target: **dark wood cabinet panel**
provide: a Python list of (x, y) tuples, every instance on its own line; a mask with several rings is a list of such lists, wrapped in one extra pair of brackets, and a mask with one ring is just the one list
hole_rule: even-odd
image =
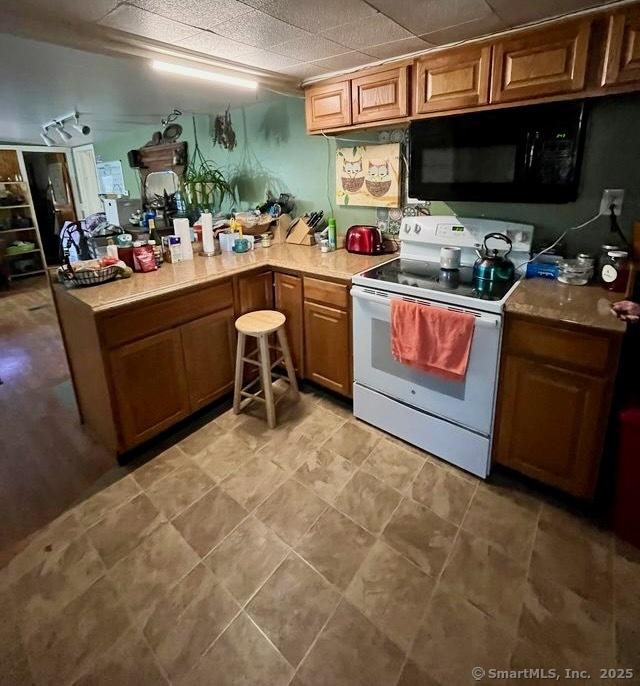
[(498, 462), (578, 497), (590, 497), (593, 493), (604, 439), (606, 398), (606, 381), (593, 377), (508, 354), (503, 362), (500, 405), (501, 409), (495, 448), (495, 457)]
[(244, 276), (238, 277), (239, 307), (238, 316), (254, 310), (273, 309), (273, 274), (269, 269)]
[(287, 317), (285, 326), (287, 338), (293, 361), (297, 376), (302, 376), (303, 372), (303, 325), (304, 327), (302, 277), (281, 273), (275, 273), (275, 308)]
[(636, 6), (613, 14), (609, 19), (604, 68), (602, 84), (607, 86), (627, 84), (635, 82), (640, 83), (640, 8)]
[(381, 70), (351, 79), (352, 115), (352, 123), (355, 124), (378, 121), (409, 116), (409, 66), (404, 66)]
[(489, 100), (489, 76), (491, 64), (491, 46), (472, 46), (444, 51), (418, 58), (415, 63), (414, 105), (413, 112), (417, 114), (485, 105)]
[(130, 448), (152, 437), (188, 415), (190, 409), (181, 338), (179, 329), (171, 329), (111, 350), (109, 354), (111, 373), (110, 377), (117, 409), (118, 424), (124, 449)]
[(352, 123), (351, 110), (351, 85), (349, 79), (336, 83), (313, 86), (306, 89), (305, 96), (307, 130), (315, 131), (349, 125)]
[(304, 307), (305, 333), (305, 377), (338, 393), (348, 396), (352, 396), (351, 347), (351, 334), (350, 315), (348, 311), (322, 305), (305, 300)]
[(513, 35), (493, 43), (491, 87), (491, 103), (499, 103), (580, 91), (584, 88), (592, 20), (588, 18)]
[(195, 411), (220, 397), (233, 389), (234, 377), (235, 339), (234, 312), (231, 307), (219, 312), (197, 319), (184, 325), (180, 329), (191, 412)]

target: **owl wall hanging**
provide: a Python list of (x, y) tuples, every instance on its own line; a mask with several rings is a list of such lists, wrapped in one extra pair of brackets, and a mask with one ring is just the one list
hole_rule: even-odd
[(401, 203), (400, 194), (400, 144), (374, 145), (370, 145), (338, 148), (336, 152), (336, 200), (338, 205), (389, 207), (399, 207)]

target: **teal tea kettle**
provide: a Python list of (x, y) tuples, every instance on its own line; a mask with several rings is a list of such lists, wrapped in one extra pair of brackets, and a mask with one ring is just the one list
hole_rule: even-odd
[[(484, 236), (482, 249), (475, 249), (478, 257), (473, 267), (473, 287), (479, 296), (492, 299), (501, 298), (513, 283), (515, 276), (515, 268), (513, 262), (507, 258), (512, 250), (512, 241), (506, 234), (494, 232)], [(501, 240), (508, 244), (508, 248), (504, 255), (500, 255), (497, 249), (489, 249), (486, 242), (491, 238)]]

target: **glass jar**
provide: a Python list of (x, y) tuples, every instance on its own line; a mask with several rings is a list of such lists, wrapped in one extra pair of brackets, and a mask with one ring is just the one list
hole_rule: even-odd
[(613, 250), (608, 252), (600, 271), (600, 276), (603, 287), (611, 291), (624, 293), (626, 291), (629, 275), (629, 260), (627, 251)]
[(588, 284), (593, 275), (593, 270), (591, 266), (582, 263), (577, 260), (566, 260), (559, 264), (559, 268), (558, 281), (564, 284), (582, 286)]
[(608, 253), (611, 251), (616, 251), (620, 249), (618, 245), (612, 244), (605, 244), (600, 247), (600, 249), (597, 260), (597, 278), (602, 284), (601, 274), (602, 268), (608, 259)]

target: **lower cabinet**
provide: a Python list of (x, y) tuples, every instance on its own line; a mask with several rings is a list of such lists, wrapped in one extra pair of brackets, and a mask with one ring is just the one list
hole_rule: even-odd
[(233, 389), (236, 339), (234, 323), (235, 319), (233, 307), (194, 320), (180, 327), (181, 336), (190, 407), (194, 411), (210, 403)]
[(180, 329), (171, 329), (121, 346), (110, 351), (109, 355), (111, 379), (122, 443), (125, 449), (143, 442), (190, 414), (190, 406)]
[[(558, 327), (541, 325), (519, 320), (511, 321), (507, 321), (499, 384), (493, 453), (495, 461), (577, 497), (588, 498), (593, 496), (596, 485), (610, 409), (611, 397), (619, 349), (619, 341), (609, 337), (572, 331)], [(580, 355), (580, 348), (588, 337), (593, 339), (590, 349), (601, 348), (607, 353), (601, 358)], [(537, 329), (538, 349), (532, 351), (530, 340), (525, 337), (533, 325)]]
[(265, 270), (238, 277), (237, 282), (238, 308), (238, 316), (252, 311), (273, 308), (273, 272), (270, 270)]
[(303, 300), (302, 277), (283, 273), (276, 273), (274, 278), (275, 288), (275, 308), (286, 316), (286, 330), (287, 338), (297, 376), (303, 376), (303, 329), (304, 325), (303, 308)]
[(305, 377), (331, 390), (346, 396), (352, 396), (351, 347), (351, 336), (350, 315), (348, 311), (311, 302), (304, 302), (305, 348)]

